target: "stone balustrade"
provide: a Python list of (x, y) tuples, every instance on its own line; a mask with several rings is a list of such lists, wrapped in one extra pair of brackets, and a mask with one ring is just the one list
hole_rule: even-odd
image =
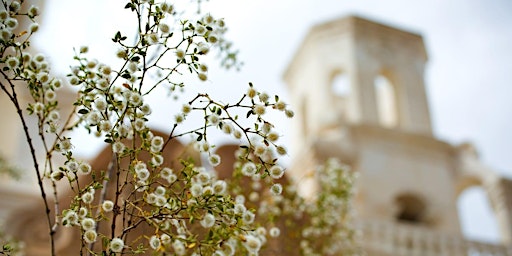
[(407, 256), (438, 256), (442, 255), (451, 256), (512, 256), (512, 246), (507, 246), (467, 240), (463, 237), (432, 230), (427, 228), (404, 224), (397, 224), (386, 222), (372, 220), (356, 221), (356, 228), (362, 232), (361, 244), (369, 256), (392, 256), (398, 256), (402, 255)]

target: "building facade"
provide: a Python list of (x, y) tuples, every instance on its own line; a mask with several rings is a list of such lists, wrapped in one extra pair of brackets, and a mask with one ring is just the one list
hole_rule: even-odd
[[(350, 166), (352, 170), (359, 173), (355, 203), (357, 222), (363, 234), (362, 244), (369, 255), (512, 255), (512, 206), (511, 181), (496, 174), (480, 162), (474, 148), (469, 144), (454, 146), (437, 139), (433, 135), (424, 81), (424, 72), (427, 56), (422, 36), (361, 18), (352, 16), (312, 27), (284, 74), (294, 107), (299, 110), (293, 126), (297, 128), (292, 140), (296, 151), (289, 174), (299, 179), (329, 158), (336, 158)], [(462, 235), (457, 207), (457, 199), (465, 189), (472, 186), (480, 186), (485, 189), (500, 227), (502, 245), (492, 245), (465, 240)], [(308, 197), (320, 189), (313, 179), (299, 183), (303, 196)]]

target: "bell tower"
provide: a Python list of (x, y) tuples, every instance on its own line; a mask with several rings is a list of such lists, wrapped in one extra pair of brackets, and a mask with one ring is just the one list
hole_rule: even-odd
[(284, 78), (302, 114), (296, 119), (302, 128), (300, 138), (320, 133), (324, 130), (343, 124), (358, 124), (381, 125), (407, 132), (432, 135), (428, 105), (424, 85), (424, 69), (427, 57), (421, 36), (379, 24), (357, 17), (348, 17), (314, 27), (307, 36), (285, 73)]
[[(319, 189), (313, 175), (317, 167), (330, 158), (337, 158), (359, 174), (357, 182), (354, 203), (356, 218), (365, 237), (362, 243), (369, 255), (423, 255), (426, 251), (434, 255), (464, 255), (483, 247), (464, 241), (460, 227), (457, 206), (458, 197), (464, 189), (475, 184), (494, 189), (486, 189), (492, 202), (499, 201), (503, 207), (494, 206), (501, 225), (503, 241), (509, 244), (512, 231), (509, 227), (512, 222), (512, 206), (494, 192), (506, 187), (504, 180), (491, 172), (481, 163), (469, 144), (456, 147), (433, 137), (424, 80), (424, 70), (427, 59), (424, 43), (420, 35), (384, 25), (355, 16), (351, 16), (312, 27), (285, 72), (284, 77), (297, 113), (294, 125), (292, 164), (288, 172), (291, 179), (297, 182), (300, 194), (311, 199)], [(488, 250), (504, 251), (509, 249), (497, 246)]]
[(293, 164), (289, 173), (298, 181), (304, 196), (308, 197), (318, 189), (314, 180), (305, 178), (327, 159), (333, 157), (338, 158), (359, 173), (355, 203), (358, 218), (391, 224), (402, 223), (455, 234), (461, 234), (456, 206), (457, 195), (453, 184), (456, 153), (452, 146), (433, 137), (424, 81), (424, 69), (427, 58), (422, 36), (357, 17), (351, 16), (313, 27), (296, 53), (284, 75), (297, 113), (295, 120), (294, 149)]

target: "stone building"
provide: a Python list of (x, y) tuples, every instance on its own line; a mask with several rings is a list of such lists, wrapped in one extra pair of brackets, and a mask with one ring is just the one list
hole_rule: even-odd
[[(288, 175), (299, 179), (329, 158), (337, 158), (359, 173), (355, 203), (357, 218), (356, 225), (362, 232), (362, 245), (369, 256), (422, 255), (512, 255), (512, 181), (496, 174), (479, 161), (476, 151), (470, 144), (454, 145), (438, 140), (433, 136), (424, 82), (424, 68), (428, 59), (422, 36), (357, 17), (347, 17), (316, 26), (310, 31), (284, 74), (296, 113), (293, 146), (295, 151)], [(6, 225), (18, 230), (20, 236), (30, 241), (27, 245), (30, 255), (36, 255), (45, 245), (45, 224), (38, 220), (44, 212), (28, 211), (26, 205), (39, 204), (40, 198), (33, 179), (28, 174), (22, 183), (3, 178), (0, 181), (0, 218), (12, 220)], [(498, 245), (466, 240), (462, 235), (456, 206), (459, 195), (470, 186), (479, 186), (485, 189), (500, 227), (502, 243)], [(15, 163), (22, 169), (31, 169), (31, 164), (25, 160), (28, 153), (16, 115), (5, 95), (0, 93), (0, 110), (4, 121), (0, 126), (0, 152), (8, 163)], [(57, 236), (58, 251), (64, 255), (77, 239), (75, 232), (66, 231)], [(302, 195), (308, 197), (320, 189), (313, 180), (299, 183)], [(102, 164), (108, 157), (101, 155), (95, 162)]]
[[(297, 154), (293, 159), (289, 174), (300, 178), (330, 157), (338, 158), (359, 173), (355, 203), (357, 222), (363, 233), (362, 244), (369, 255), (512, 255), (512, 181), (496, 174), (480, 162), (474, 148), (469, 143), (455, 146), (437, 139), (433, 135), (424, 81), (424, 70), (427, 60), (427, 53), (421, 36), (416, 34), (373, 22), (359, 17), (348, 17), (312, 27), (289, 65), (284, 75), (293, 104), (298, 111), (293, 127), (297, 127), (292, 141)], [(493, 245), (465, 240), (462, 235), (457, 209), (457, 201), (460, 194), (470, 186), (481, 186), (487, 193), (499, 225), (502, 245)], [(304, 197), (321, 188), (316, 187), (314, 179), (300, 184)]]

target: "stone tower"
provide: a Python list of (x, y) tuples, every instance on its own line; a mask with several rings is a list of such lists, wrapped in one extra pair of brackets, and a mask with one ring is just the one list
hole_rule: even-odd
[(458, 196), (466, 188), (473, 185), (483, 186), (487, 191), (502, 229), (503, 243), (511, 243), (511, 203), (509, 194), (491, 192), (492, 188), (503, 191), (508, 189), (500, 183), (507, 183), (479, 162), (473, 148), (468, 144), (456, 147), (437, 139), (433, 136), (424, 82), (424, 69), (427, 59), (425, 47), (421, 36), (357, 17), (348, 17), (316, 26), (308, 34), (292, 60), (284, 76), (294, 105), (298, 114), (293, 127), (297, 127), (293, 139), (295, 151), (292, 160), (291, 175), (298, 181), (304, 196), (311, 196), (318, 188), (315, 181), (305, 177), (328, 158), (338, 158), (359, 173), (356, 196), (354, 204), (359, 224), (363, 230), (363, 244), (370, 255), (466, 255), (470, 252), (487, 253), (492, 252), (500, 253), (490, 255), (512, 255), (504, 246), (483, 250), (485, 244), (469, 243), (462, 238), (457, 209)]

